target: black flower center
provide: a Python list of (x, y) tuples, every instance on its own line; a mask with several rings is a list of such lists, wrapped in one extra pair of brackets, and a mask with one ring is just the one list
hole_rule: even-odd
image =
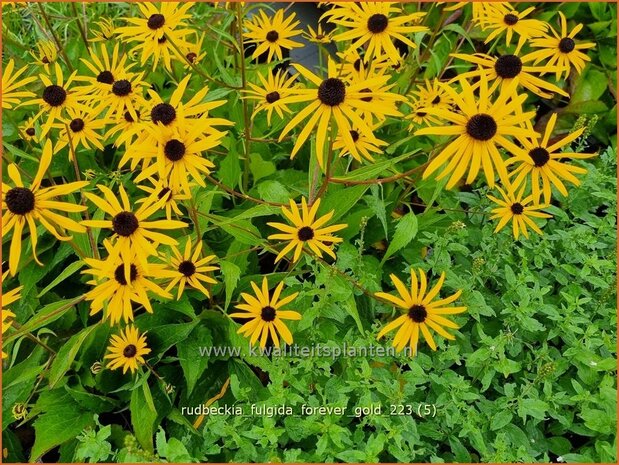
[[(373, 97), (371, 95), (367, 97), (362, 97), (360, 100), (367, 102), (368, 102), (372, 101)], [(366, 88), (359, 91), (362, 93), (367, 93), (371, 94), (372, 91), (368, 88)]]
[(508, 13), (510, 14), (506, 14), (503, 19), (505, 24), (509, 26), (512, 26), (516, 24), (519, 20), (518, 16), (512, 13)]
[(380, 14), (374, 14), (368, 19), (367, 26), (370, 32), (375, 34), (383, 32), (387, 28), (388, 24), (388, 19), (386, 15)]
[(76, 118), (71, 121), (69, 125), (71, 131), (75, 132), (79, 132), (83, 130), (85, 125), (84, 121), (80, 118)]
[(441, 102), (441, 99), (439, 95), (437, 95), (432, 101), (431, 103), (435, 105)]
[(190, 277), (191, 276), (196, 272), (196, 268), (193, 262), (188, 260), (181, 262), (178, 267), (178, 271), (186, 277)]
[(361, 58), (357, 58), (353, 64), (353, 68), (354, 66), (355, 71), (359, 72), (361, 68), (362, 61)]
[(124, 348), (123, 352), (123, 356), (126, 358), (134, 358), (137, 353), (137, 349), (135, 345), (133, 344), (129, 344)]
[(515, 215), (520, 215), (523, 213), (524, 209), (523, 205), (517, 202), (513, 204), (510, 206), (512, 213)]
[(165, 187), (161, 189), (161, 190), (158, 194), (158, 199), (161, 199), (168, 194), (171, 190), (169, 187)]
[(149, 18), (147, 22), (148, 27), (153, 30), (155, 30), (161, 28), (165, 23), (165, 17), (161, 14), (154, 14), (149, 17)]
[(24, 215), (32, 211), (35, 206), (35, 197), (33, 193), (30, 189), (22, 187), (16, 187), (11, 189), (6, 193), (5, 200), (8, 210), (17, 215)]
[(40, 61), (45, 64), (49, 64), (50, 62), (49, 58), (47, 56), (43, 56), (42, 60)]
[(167, 40), (166, 36), (165, 35), (157, 39), (158, 44), (162, 44), (166, 42)]
[(318, 89), (318, 99), (324, 104), (330, 106), (336, 106), (344, 102), (346, 94), (346, 90), (344, 82), (337, 78), (328, 78), (321, 83)]
[(61, 86), (55, 85), (50, 85), (45, 88), (43, 92), (42, 99), (48, 104), (53, 107), (56, 107), (61, 105), (65, 102), (67, 95), (66, 91)]
[(416, 115), (421, 118), (425, 117), (427, 114), (427, 113), (422, 111), (418, 111), (417, 113), (416, 111)]
[(411, 306), (408, 312), (408, 315), (411, 320), (417, 323), (421, 323), (425, 321), (427, 317), (427, 312), (426, 308), (422, 305), (416, 305)]
[(273, 30), (270, 30), (266, 35), (266, 40), (272, 43), (276, 42), (279, 38), (279, 35), (277, 31)]
[(572, 52), (575, 48), (575, 42), (572, 38), (566, 37), (565, 37), (560, 40), (559, 45), (559, 50), (563, 53), (567, 53), (565, 54)]
[(151, 111), (151, 116), (152, 122), (156, 124), (156, 123), (160, 122), (166, 126), (173, 122), (176, 117), (176, 112), (173, 106), (164, 102), (159, 104), (155, 105)]
[(35, 135), (35, 129), (32, 127), (28, 127), (30, 128), (27, 128), (25, 132), (26, 132), (27, 135), (32, 137), (33, 136)]
[(274, 320), (276, 316), (276, 309), (270, 306), (265, 306), (267, 307), (263, 307), (261, 313), (261, 317), (264, 321), (269, 322)]
[(314, 236), (314, 231), (311, 227), (307, 226), (305, 226), (299, 229), (297, 234), (300, 241), (307, 241), (311, 240)]
[(189, 52), (191, 53), (186, 54), (186, 59), (191, 63), (195, 63), (195, 62), (197, 58), (197, 54), (193, 52)]
[(266, 101), (270, 104), (271, 104), (279, 100), (280, 98), (280, 94), (276, 91), (275, 91), (268, 93), (265, 97)]
[(498, 128), (496, 122), (491, 115), (480, 113), (482, 114), (477, 114), (470, 118), (466, 125), (466, 129), (469, 136), (477, 140), (484, 141), (492, 139), (495, 135)]
[(137, 218), (133, 212), (123, 211), (114, 216), (112, 220), (112, 224), (114, 232), (119, 235), (125, 237), (131, 236), (139, 227), (139, 222)]
[(164, 153), (166, 157), (171, 161), (175, 162), (181, 160), (185, 154), (186, 148), (184, 143), (176, 139), (170, 139), (166, 144), (164, 148)]
[[(131, 115), (132, 114), (128, 111), (127, 110), (124, 114), (124, 118), (127, 122), (132, 123), (135, 121)], [(137, 117), (139, 118), (141, 114), (140, 113), (137, 109), (136, 111)]]
[(541, 167), (545, 165), (549, 161), (550, 157), (549, 152), (544, 148), (540, 147), (536, 147), (529, 151), (529, 155), (533, 161), (536, 167)]
[(96, 79), (98, 82), (108, 84), (113, 84), (114, 82), (114, 78), (113, 74), (109, 71), (105, 70), (100, 73), (99, 74)]
[(358, 132), (359, 131), (354, 130), (350, 130), (350, 134), (353, 141), (353, 142), (357, 142), (358, 141), (360, 136)]
[(132, 88), (131, 83), (127, 80), (123, 79), (114, 82), (112, 86), (112, 92), (117, 96), (122, 97), (126, 96), (131, 92)]
[[(125, 273), (124, 264), (122, 264), (117, 266), (114, 273), (114, 277), (117, 282), (121, 285), (125, 286), (128, 284), (125, 277)], [(138, 275), (137, 268), (134, 264), (130, 264), (130, 283), (136, 280)]]
[(496, 60), (495, 65), (495, 70), (498, 76), (504, 79), (510, 79), (515, 77), (521, 72), (522, 68), (522, 62), (520, 58), (514, 55), (502, 55)]

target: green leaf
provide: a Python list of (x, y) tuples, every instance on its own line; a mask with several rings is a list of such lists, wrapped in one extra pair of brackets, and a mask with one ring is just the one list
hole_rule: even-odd
[(240, 276), (240, 269), (237, 265), (233, 263), (228, 261), (223, 260), (219, 263), (221, 272), (224, 276), (224, 280), (225, 290), (226, 296), (224, 309), (228, 310), (227, 309), (229, 305), (232, 298), (233, 293), (238, 283)]
[(343, 182), (368, 180), (380, 175), (389, 170), (401, 161), (406, 160), (419, 151), (420, 150), (415, 150), (397, 157), (378, 162), (364, 166), (336, 179)]
[(352, 187), (341, 189), (330, 189), (320, 205), (319, 211), (321, 215), (326, 214), (332, 210), (335, 212), (329, 223), (332, 224), (351, 210), (357, 203), (370, 186), (371, 185), (356, 185)]
[(93, 325), (84, 329), (70, 338), (59, 350), (51, 366), (49, 374), (49, 384), (50, 388), (54, 388), (58, 382), (62, 379), (65, 374), (69, 369), (85, 339), (97, 328), (97, 325)]
[(276, 172), (276, 168), (274, 163), (270, 161), (264, 161), (259, 153), (253, 153), (249, 155), (250, 161), (250, 170), (253, 176), (254, 182), (255, 184), (260, 179), (271, 175)]
[(260, 183), (257, 188), (260, 198), (268, 202), (279, 203), (286, 203), (290, 197), (290, 193), (280, 182), (272, 180), (267, 180)]
[(187, 385), (187, 396), (191, 395), (196, 383), (208, 365), (210, 357), (202, 356), (199, 351), (200, 347), (212, 345), (212, 338), (210, 329), (204, 326), (197, 326), (190, 334), (185, 342), (178, 346), (178, 353), (179, 361), (183, 371)]
[(393, 254), (407, 245), (414, 239), (418, 231), (418, 221), (416, 216), (412, 211), (401, 218), (398, 222), (395, 228), (395, 232), (393, 238), (390, 242), (386, 252), (381, 262), (381, 265)]
[(136, 389), (132, 391), (130, 404), (131, 422), (135, 436), (142, 448), (152, 453), (153, 451), (153, 437), (157, 413), (152, 411), (149, 407), (142, 389)]
[(490, 426), (491, 430), (494, 431), (498, 430), (502, 428), (506, 425), (510, 423), (514, 415), (508, 410), (501, 410), (493, 417)]
[(218, 177), (222, 184), (234, 189), (239, 183), (241, 175), (241, 171), (238, 152), (231, 147), (229, 152), (221, 163), (217, 172)]

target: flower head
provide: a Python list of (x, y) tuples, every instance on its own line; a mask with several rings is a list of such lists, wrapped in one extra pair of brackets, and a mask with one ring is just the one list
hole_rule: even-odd
[(108, 347), (108, 354), (103, 358), (110, 359), (107, 365), (108, 368), (113, 370), (123, 367), (123, 375), (130, 369), (133, 375), (137, 369), (139, 364), (145, 364), (144, 356), (150, 353), (151, 349), (147, 347), (145, 333), (140, 335), (136, 327), (129, 325), (125, 329), (120, 331), (120, 335), (112, 335), (110, 339), (110, 344)]
[(527, 186), (523, 186), (517, 193), (512, 186), (506, 191), (497, 185), (496, 188), (501, 195), (502, 199), (499, 199), (491, 195), (487, 197), (499, 206), (493, 209), (491, 219), (500, 219), (494, 231), (495, 233), (499, 231), (511, 220), (512, 224), (514, 238), (518, 239), (520, 233), (529, 238), (527, 226), (534, 230), (538, 234), (543, 234), (541, 230), (531, 218), (550, 218), (553, 216), (539, 211), (548, 205), (540, 205), (533, 201), (532, 194), (523, 199), (524, 191)]
[(293, 48), (303, 47), (302, 43), (296, 42), (290, 39), (302, 33), (301, 30), (294, 29), (300, 22), (295, 19), (296, 15), (294, 12), (285, 18), (283, 9), (279, 9), (273, 17), (269, 17), (262, 8), (251, 19), (244, 21), (244, 26), (247, 30), (243, 35), (249, 44), (257, 44), (251, 58), (255, 59), (264, 54), (268, 53), (266, 62), (271, 62), (274, 55), (279, 60), (284, 59), (282, 49), (289, 50)]

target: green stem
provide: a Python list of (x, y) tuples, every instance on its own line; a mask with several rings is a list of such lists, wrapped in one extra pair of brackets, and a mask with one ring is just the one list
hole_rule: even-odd
[(67, 67), (71, 73), (74, 69), (70, 62), (65, 50), (55, 32), (52, 26), (49, 18), (41, 2), (37, 3), (37, 4), (52, 37), (60, 51), (67, 66)]

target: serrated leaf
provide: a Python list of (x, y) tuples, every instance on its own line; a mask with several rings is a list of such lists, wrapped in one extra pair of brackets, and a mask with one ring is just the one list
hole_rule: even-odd
[(240, 269), (237, 265), (233, 263), (228, 261), (222, 260), (220, 263), (220, 270), (224, 277), (225, 293), (226, 293), (225, 304), (224, 308), (227, 310), (231, 300), (234, 291), (237, 285), (240, 278)]
[(413, 212), (409, 212), (399, 220), (395, 228), (395, 232), (386, 252), (381, 262), (381, 265), (393, 254), (407, 245), (416, 237), (418, 230), (418, 221), (416, 216)]

